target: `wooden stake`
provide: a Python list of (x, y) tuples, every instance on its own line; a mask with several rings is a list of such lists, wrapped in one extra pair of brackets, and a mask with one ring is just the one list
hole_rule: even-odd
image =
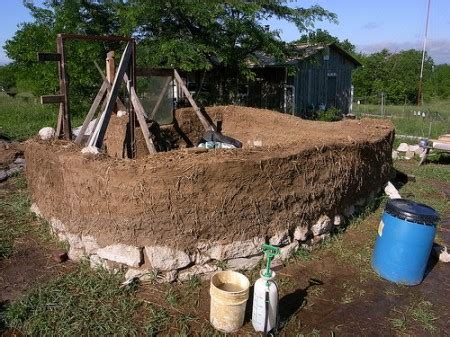
[(187, 98), (191, 105), (194, 109), (197, 115), (205, 129), (205, 130), (210, 131), (210, 130), (215, 131), (216, 131), (216, 126), (208, 121), (200, 110), (200, 109), (195, 102), (193, 98), (177, 71), (174, 68), (174, 75), (176, 80), (184, 94)]
[[(111, 85), (108, 78), (107, 77), (101, 69), (96, 61), (94, 59), (94, 63), (101, 76), (103, 80), (107, 82), (107, 89), (109, 93), (111, 90)], [(126, 111), (126, 107), (125, 106), (119, 97), (118, 96), (116, 102), (118, 110)]]
[(88, 126), (95, 114), (107, 90), (108, 84), (106, 81), (104, 81), (95, 98), (86, 117), (80, 130), (78, 135), (75, 140), (75, 143), (80, 144), (82, 140)]
[(57, 34), (57, 51), (61, 56), (61, 60), (59, 63), (59, 69), (60, 91), (60, 95), (64, 96), (64, 101), (60, 103), (62, 110), (63, 115), (62, 121), (62, 125), (63, 137), (68, 140), (71, 140), (72, 136), (71, 122), (71, 118), (69, 104), (69, 81), (67, 76), (66, 67), (66, 58), (64, 50), (64, 43), (61, 34)]

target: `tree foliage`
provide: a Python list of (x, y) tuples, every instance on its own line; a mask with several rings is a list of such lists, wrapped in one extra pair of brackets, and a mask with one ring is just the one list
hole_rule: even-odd
[(301, 43), (320, 44), (338, 43), (343, 49), (352, 54), (356, 54), (356, 47), (348, 39), (342, 40), (330, 34), (327, 30), (317, 29), (301, 36), (298, 40), (297, 40), (292, 43)]
[(428, 80), (425, 85), (425, 92), (427, 96), (432, 97), (443, 99), (446, 99), (450, 97), (450, 64), (442, 64), (434, 67), (432, 74)]
[[(51, 51), (55, 49), (55, 38), (57, 33), (71, 33), (104, 35), (109, 34), (133, 36), (138, 40), (138, 66), (161, 67), (172, 67), (187, 71), (210, 70), (219, 74), (223, 83), (230, 83), (241, 77), (251, 77), (252, 73), (245, 64), (254, 51), (258, 50), (282, 59), (287, 53), (286, 45), (279, 37), (279, 31), (267, 29), (262, 23), (265, 19), (276, 18), (294, 23), (301, 32), (313, 27), (314, 22), (318, 20), (335, 20), (336, 16), (319, 6), (291, 8), (288, 0), (255, 1), (237, 0), (224, 2), (216, 0), (203, 1), (170, 0), (164, 1), (132, 0), (45, 0), (42, 7), (35, 6), (32, 1), (24, 1), (25, 5), (30, 11), (35, 21), (21, 25), (15, 36), (6, 43), (5, 49), (8, 56), (20, 70), (17, 76), (19, 86), (36, 94), (50, 93), (58, 88), (55, 64), (40, 64), (36, 62), (36, 51)], [(99, 81), (97, 72), (91, 63), (93, 59), (104, 59), (107, 49), (119, 47), (110, 45), (78, 42), (69, 47), (68, 54), (71, 95), (80, 99), (93, 92)]]
[[(377, 101), (382, 91), (390, 103), (396, 104), (413, 103), (417, 102), (417, 98), (419, 90), (419, 82), (422, 53), (417, 50), (409, 50), (392, 53), (386, 49), (369, 55), (360, 55), (359, 58), (364, 66), (356, 70), (353, 76), (353, 83), (355, 87), (355, 97), (371, 102)], [(428, 56), (426, 56), (424, 66), (424, 82), (430, 78), (433, 65), (433, 60)]]

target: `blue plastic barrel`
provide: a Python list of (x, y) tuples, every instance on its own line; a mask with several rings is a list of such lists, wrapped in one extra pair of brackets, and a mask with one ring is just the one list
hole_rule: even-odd
[(372, 264), (373, 269), (383, 278), (396, 283), (408, 285), (417, 285), (422, 281), (432, 247), (436, 231), (436, 224), (439, 218), (438, 213), (431, 207), (405, 199), (392, 199), (387, 203), (379, 226), (373, 255)]

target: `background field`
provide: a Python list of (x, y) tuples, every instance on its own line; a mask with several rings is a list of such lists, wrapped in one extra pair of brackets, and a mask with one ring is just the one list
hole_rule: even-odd
[[(388, 118), (392, 120), (396, 128), (396, 134), (428, 138), (435, 138), (445, 133), (450, 133), (450, 100), (434, 100), (429, 102), (425, 102), (421, 108), (415, 105), (399, 105), (363, 104), (353, 104), (353, 111), (357, 116), (362, 117)], [(422, 117), (422, 112), (425, 113), (425, 117)]]

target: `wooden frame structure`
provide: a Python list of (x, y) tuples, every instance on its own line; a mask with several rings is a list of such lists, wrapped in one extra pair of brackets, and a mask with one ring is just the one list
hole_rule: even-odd
[[(53, 62), (58, 62), (58, 69), (60, 89), (58, 95), (53, 95), (41, 96), (41, 104), (51, 104), (58, 103), (60, 104), (56, 132), (56, 138), (63, 138), (68, 140), (72, 139), (71, 118), (69, 99), (69, 81), (66, 66), (67, 63), (65, 51), (65, 42), (69, 40), (105, 42), (128, 42), (133, 44), (133, 50), (135, 44), (134, 39), (120, 36), (102, 36), (88, 35), (66, 34), (58, 34), (56, 39), (57, 53), (38, 53), (38, 61), (44, 62), (48, 61)], [(135, 80), (134, 73), (132, 79)], [(133, 64), (133, 70), (135, 65)]]
[(136, 120), (139, 124), (140, 128), (143, 133), (147, 148), (150, 153), (156, 153), (157, 151), (152, 139), (147, 123), (148, 117), (136, 92), (136, 76), (166, 76), (170, 77), (165, 83), (153, 109), (152, 114), (158, 109), (171, 81), (177, 84), (192, 106), (206, 131), (217, 131), (216, 127), (207, 114), (198, 107), (176, 69), (136, 69), (136, 44), (134, 39), (120, 36), (94, 36), (67, 34), (57, 34), (57, 53), (38, 53), (38, 61), (58, 62), (60, 92), (56, 95), (41, 96), (41, 104), (60, 104), (55, 138), (72, 139), (71, 118), (69, 99), (69, 82), (66, 68), (65, 41), (70, 40), (127, 42), (118, 67), (115, 69), (114, 54), (109, 52), (106, 61), (106, 76), (96, 63), (96, 66), (102, 76), (103, 82), (89, 110), (82, 126), (74, 142), (81, 144), (86, 131), (101, 103), (103, 103), (92, 132), (87, 142), (87, 146), (101, 148), (111, 116), (116, 107), (125, 108), (118, 95), (121, 85), (125, 83), (130, 103), (128, 108), (129, 116), (129, 140), (132, 150), (132, 157), (134, 157), (134, 135)]

